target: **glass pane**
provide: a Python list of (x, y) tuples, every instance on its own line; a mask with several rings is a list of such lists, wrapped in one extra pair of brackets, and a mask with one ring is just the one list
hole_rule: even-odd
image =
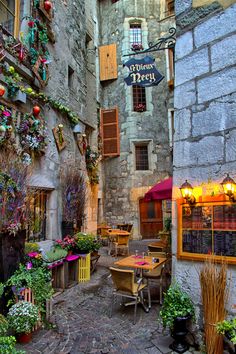
[(3, 26), (6, 29), (11, 33), (13, 34), (14, 32), (14, 23), (15, 5), (15, 1), (13, 0), (0, 0), (0, 22)]
[(141, 24), (131, 24), (130, 27), (130, 43), (132, 47), (132, 44), (142, 44), (142, 35)]

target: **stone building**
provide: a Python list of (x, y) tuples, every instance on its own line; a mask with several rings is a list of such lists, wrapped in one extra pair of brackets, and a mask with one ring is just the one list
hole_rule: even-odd
[[(61, 237), (61, 225), (64, 218), (64, 207), (66, 203), (73, 209), (73, 190), (65, 192), (62, 187), (64, 178), (67, 182), (72, 172), (77, 174), (77, 178), (81, 177), (81, 189), (86, 190), (85, 211), (80, 212), (79, 226), (85, 230), (89, 229), (96, 230), (97, 216), (97, 201), (96, 188), (92, 187), (87, 172), (85, 158), (86, 146), (90, 146), (92, 151), (97, 149), (97, 100), (96, 61), (95, 50), (98, 38), (97, 15), (96, 1), (83, 1), (77, 2), (57, 1), (51, 9), (52, 3), (42, 1), (17, 0), (4, 4), (0, 1), (0, 21), (1, 25), (0, 46), (0, 62), (1, 66), (0, 83), (6, 91), (0, 98), (0, 103), (12, 116), (11, 122), (5, 122), (1, 109), (0, 124), (2, 128), (1, 135), (1, 147), (5, 144), (9, 137), (22, 153), (27, 152), (32, 161), (32, 175), (29, 183), (32, 191), (31, 202), (31, 213), (30, 222), (27, 226), (27, 239), (34, 241), (57, 239)], [(23, 121), (33, 127), (43, 121), (46, 125), (46, 130), (43, 134), (47, 145), (42, 152), (23, 144), (21, 126)], [(82, 203), (83, 192), (77, 190), (77, 202)], [(36, 104), (40, 110), (40, 114), (31, 112)], [(11, 130), (5, 135), (7, 123), (11, 124)], [(16, 85), (16, 92), (10, 95), (10, 89)], [(67, 220), (71, 219), (70, 225), (75, 217), (67, 214)], [(31, 138), (37, 138), (32, 132)], [(71, 188), (78, 187), (71, 183)]]
[[(102, 181), (99, 194), (99, 222), (105, 221), (110, 225), (116, 225), (120, 223), (133, 223), (133, 238), (155, 237), (158, 230), (162, 229), (162, 219), (160, 202), (145, 203), (143, 198), (148, 189), (158, 182), (172, 175), (172, 160), (171, 156), (172, 138), (171, 133), (173, 117), (173, 56), (172, 49), (140, 54), (137, 54), (137, 49), (141, 51), (147, 49), (150, 42), (155, 43), (161, 37), (169, 35), (169, 29), (174, 26), (174, 1), (156, 0), (139, 0), (135, 1), (123, 0), (117, 1), (101, 0), (99, 5), (100, 31), (100, 45), (99, 49), (100, 61), (101, 122), (103, 151), (104, 157), (102, 163)], [(144, 87), (134, 85), (129, 87), (124, 80), (128, 76), (128, 71), (124, 64), (132, 58), (141, 59), (148, 56), (154, 57), (157, 69), (165, 77), (158, 86)], [(113, 127), (109, 126), (113, 121)]]
[[(199, 268), (208, 254), (215, 254), (219, 262), (225, 256), (229, 263), (229, 272), (232, 276), (231, 283), (229, 311), (236, 302), (235, 281), (236, 274), (235, 270), (236, 248), (235, 200), (233, 194), (224, 195), (222, 183), (228, 173), (231, 178), (236, 179), (236, 166), (235, 143), (236, 125), (235, 121), (236, 113), (236, 53), (235, 44), (236, 22), (236, 6), (235, 1), (223, 1), (177, 0), (175, 4), (177, 32), (177, 38), (175, 56), (175, 125), (173, 167), (174, 188), (173, 197), (175, 201), (172, 212), (173, 218), (172, 240), (173, 262), (173, 274), (186, 290), (190, 291), (196, 304), (200, 304)], [(179, 187), (186, 181), (193, 187), (192, 192), (194, 197), (182, 199)]]

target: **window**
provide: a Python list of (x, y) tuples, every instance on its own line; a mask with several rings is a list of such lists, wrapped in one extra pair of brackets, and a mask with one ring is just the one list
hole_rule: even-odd
[(174, 111), (175, 110), (172, 109), (168, 110), (168, 120), (169, 136), (169, 143), (170, 147), (173, 147), (174, 139)]
[(16, 37), (17, 37), (19, 32), (19, 28), (20, 12), (23, 7), (23, 2), (22, 0), (20, 5), (20, 0), (0, 0), (0, 22), (6, 30)]
[(136, 170), (149, 170), (148, 152), (148, 146), (146, 145), (136, 145), (135, 148), (136, 166)]
[(69, 65), (68, 68), (68, 87), (72, 89), (73, 89), (73, 85), (74, 71)]
[(178, 253), (179, 258), (204, 260), (207, 255), (215, 255), (216, 260), (220, 260), (223, 255), (229, 262), (236, 263), (236, 205), (228, 202), (207, 202), (205, 203), (198, 203), (192, 207), (186, 204), (180, 205), (179, 212), (180, 223), (179, 228), (179, 235), (180, 239)]
[(46, 239), (46, 220), (47, 204), (47, 200), (48, 192), (45, 190), (38, 190), (34, 192), (33, 192), (31, 196), (30, 197), (30, 213), (28, 226), (27, 233), (27, 241), (41, 241)]
[(141, 87), (141, 86), (134, 85), (133, 87), (132, 85), (133, 93), (133, 110), (137, 112), (142, 112), (146, 111), (146, 94), (145, 87)]
[(142, 34), (141, 23), (131, 23), (130, 26), (130, 45), (133, 50), (138, 49), (140, 50), (143, 49), (142, 46)]
[(167, 16), (170, 16), (174, 14), (174, 0), (166, 0), (166, 10)]

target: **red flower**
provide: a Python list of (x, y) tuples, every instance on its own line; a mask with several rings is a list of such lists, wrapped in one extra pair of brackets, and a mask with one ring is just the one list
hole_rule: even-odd
[(35, 24), (34, 21), (29, 21), (28, 24), (29, 27), (32, 28), (33, 28)]

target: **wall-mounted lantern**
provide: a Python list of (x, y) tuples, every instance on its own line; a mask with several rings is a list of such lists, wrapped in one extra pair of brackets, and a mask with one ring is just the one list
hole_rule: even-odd
[(185, 198), (187, 203), (190, 204), (194, 204), (196, 201), (195, 197), (193, 195), (193, 188), (191, 184), (186, 180), (181, 186), (180, 188), (183, 198)]
[(230, 177), (228, 173), (227, 172), (227, 176), (224, 179), (221, 184), (223, 186), (224, 192), (228, 197), (229, 197), (230, 201), (235, 201), (234, 194), (235, 189), (236, 185), (234, 180)]

